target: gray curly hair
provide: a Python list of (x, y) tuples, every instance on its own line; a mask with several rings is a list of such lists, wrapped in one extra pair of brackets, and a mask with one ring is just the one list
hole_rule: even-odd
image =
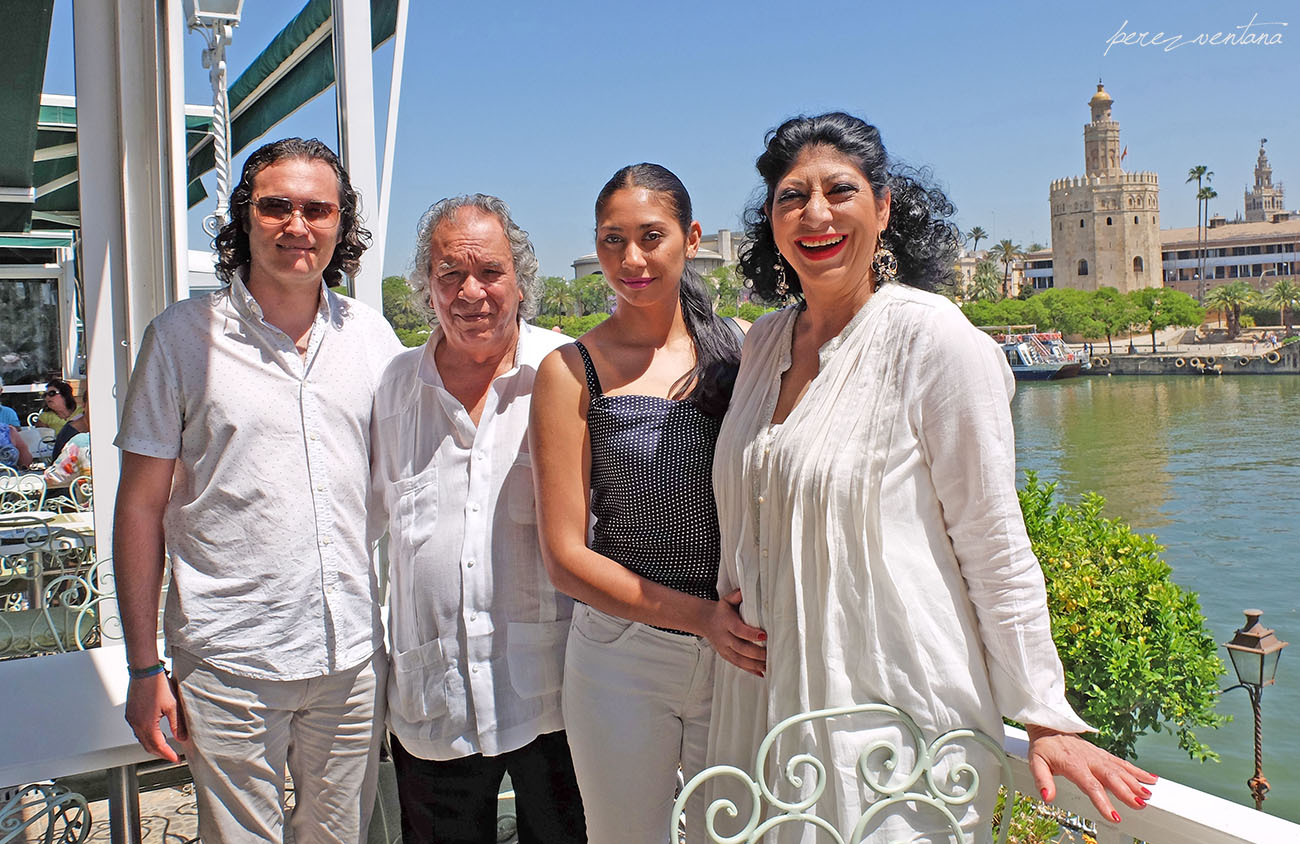
[(428, 319), (431, 325), (436, 324), (436, 314), (430, 303), (429, 289), (431, 281), (431, 235), (440, 224), (452, 218), (462, 208), (471, 207), (495, 217), (501, 222), (510, 246), (517, 283), (523, 295), (519, 308), (519, 316), (526, 321), (537, 315), (541, 286), (538, 277), (539, 264), (527, 232), (516, 225), (510, 215), (509, 205), (497, 197), (477, 193), (442, 199), (428, 209), (417, 224), (416, 247), (408, 283), (412, 289), (410, 304)]

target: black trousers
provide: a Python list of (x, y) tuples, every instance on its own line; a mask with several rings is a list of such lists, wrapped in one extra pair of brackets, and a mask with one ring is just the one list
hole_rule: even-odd
[(520, 844), (584, 844), (587, 840), (584, 812), (564, 731), (542, 735), (521, 749), (497, 756), (474, 755), (447, 761), (432, 761), (413, 756), (390, 734), (401, 808), (401, 825), (404, 844), (494, 844), (497, 840), (497, 795), (505, 773), (509, 774), (514, 789)]

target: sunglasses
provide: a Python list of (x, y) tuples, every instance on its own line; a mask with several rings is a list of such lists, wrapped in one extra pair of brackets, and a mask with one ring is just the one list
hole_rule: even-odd
[(275, 224), (286, 224), (295, 213), (299, 213), (306, 224), (316, 229), (327, 229), (337, 227), (341, 210), (337, 204), (321, 200), (310, 200), (299, 202), (283, 197), (262, 197), (251, 201), (251, 205), (257, 217), (263, 222)]
[(45, 394), (46, 398), (60, 395), (59, 391), (55, 390), (48, 390)]

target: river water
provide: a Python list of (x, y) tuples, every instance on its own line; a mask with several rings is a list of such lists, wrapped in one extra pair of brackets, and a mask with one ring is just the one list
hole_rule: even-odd
[[(1276, 684), (1263, 690), (1264, 772), (1272, 787), (1263, 807), (1266, 812), (1300, 822), (1300, 575), (1300, 375), (1214, 377), (1174, 376), (1128, 377), (1085, 377), (1055, 382), (1020, 383), (1013, 403), (1019, 471), (1036, 470), (1043, 479), (1058, 482), (1058, 495), (1074, 503), (1084, 491), (1096, 491), (1106, 498), (1105, 514), (1125, 520), (1138, 532), (1154, 534), (1166, 549), (1165, 557), (1179, 586), (1197, 593), (1215, 641), (1226, 642), (1243, 622), (1246, 607), (1263, 610), (1263, 623), (1294, 646), (1282, 654)], [(1235, 719), (1220, 729), (1197, 732), (1222, 757), (1219, 763), (1198, 763), (1186, 758), (1170, 735), (1145, 736), (1137, 745), (1138, 763), (1171, 779), (1246, 805), (1254, 805), (1245, 782), (1253, 773), (1253, 722), (1247, 692), (1238, 689), (1220, 697), (1219, 710)], [(1236, 683), (1224, 649), (1219, 650), (1227, 668), (1222, 687)]]

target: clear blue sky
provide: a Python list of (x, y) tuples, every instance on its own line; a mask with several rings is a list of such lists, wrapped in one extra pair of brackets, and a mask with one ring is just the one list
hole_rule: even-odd
[[(1211, 209), (1230, 218), (1241, 208), (1261, 137), (1267, 137), (1275, 181), (1294, 182), (1287, 205), (1300, 208), (1300, 117), (1294, 86), (1300, 71), (1300, 6), (1269, 0), (1250, 5), (1199, 2), (971, 3), (785, 2), (665, 2), (454, 3), (412, 2), (402, 91), (385, 274), (404, 273), (412, 250), (414, 224), (424, 209), (442, 196), (477, 191), (497, 194), (511, 203), (517, 221), (531, 233), (545, 274), (571, 276), (571, 260), (593, 249), (592, 202), (601, 185), (619, 166), (647, 159), (669, 166), (687, 183), (704, 231), (739, 227), (739, 215), (758, 182), (752, 166), (765, 132), (787, 116), (839, 108), (863, 115), (880, 127), (890, 152), (912, 164), (929, 166), (954, 200), (963, 231), (980, 224), (996, 239), (1050, 243), (1048, 182), (1083, 172), (1082, 130), (1098, 77), (1105, 82), (1129, 152), (1124, 169), (1159, 173), (1162, 228), (1195, 225), (1194, 187), (1183, 184), (1189, 166), (1207, 164), (1220, 195)], [(298, 1), (248, 0), (229, 58), (233, 79), (302, 5)], [(1254, 16), (1250, 33), (1282, 37), (1276, 45), (1198, 45), (1106, 46), (1116, 32), (1181, 34), (1241, 33)], [(70, 0), (57, 0), (46, 90), (73, 94)], [(267, 136), (312, 135), (336, 145), (333, 93), (329, 90)], [(211, 102), (199, 34), (187, 35), (187, 102)], [(380, 150), (393, 49), (391, 42), (375, 53), (376, 107)], [(211, 208), (192, 214), (191, 248), (201, 248), (199, 221)]]

